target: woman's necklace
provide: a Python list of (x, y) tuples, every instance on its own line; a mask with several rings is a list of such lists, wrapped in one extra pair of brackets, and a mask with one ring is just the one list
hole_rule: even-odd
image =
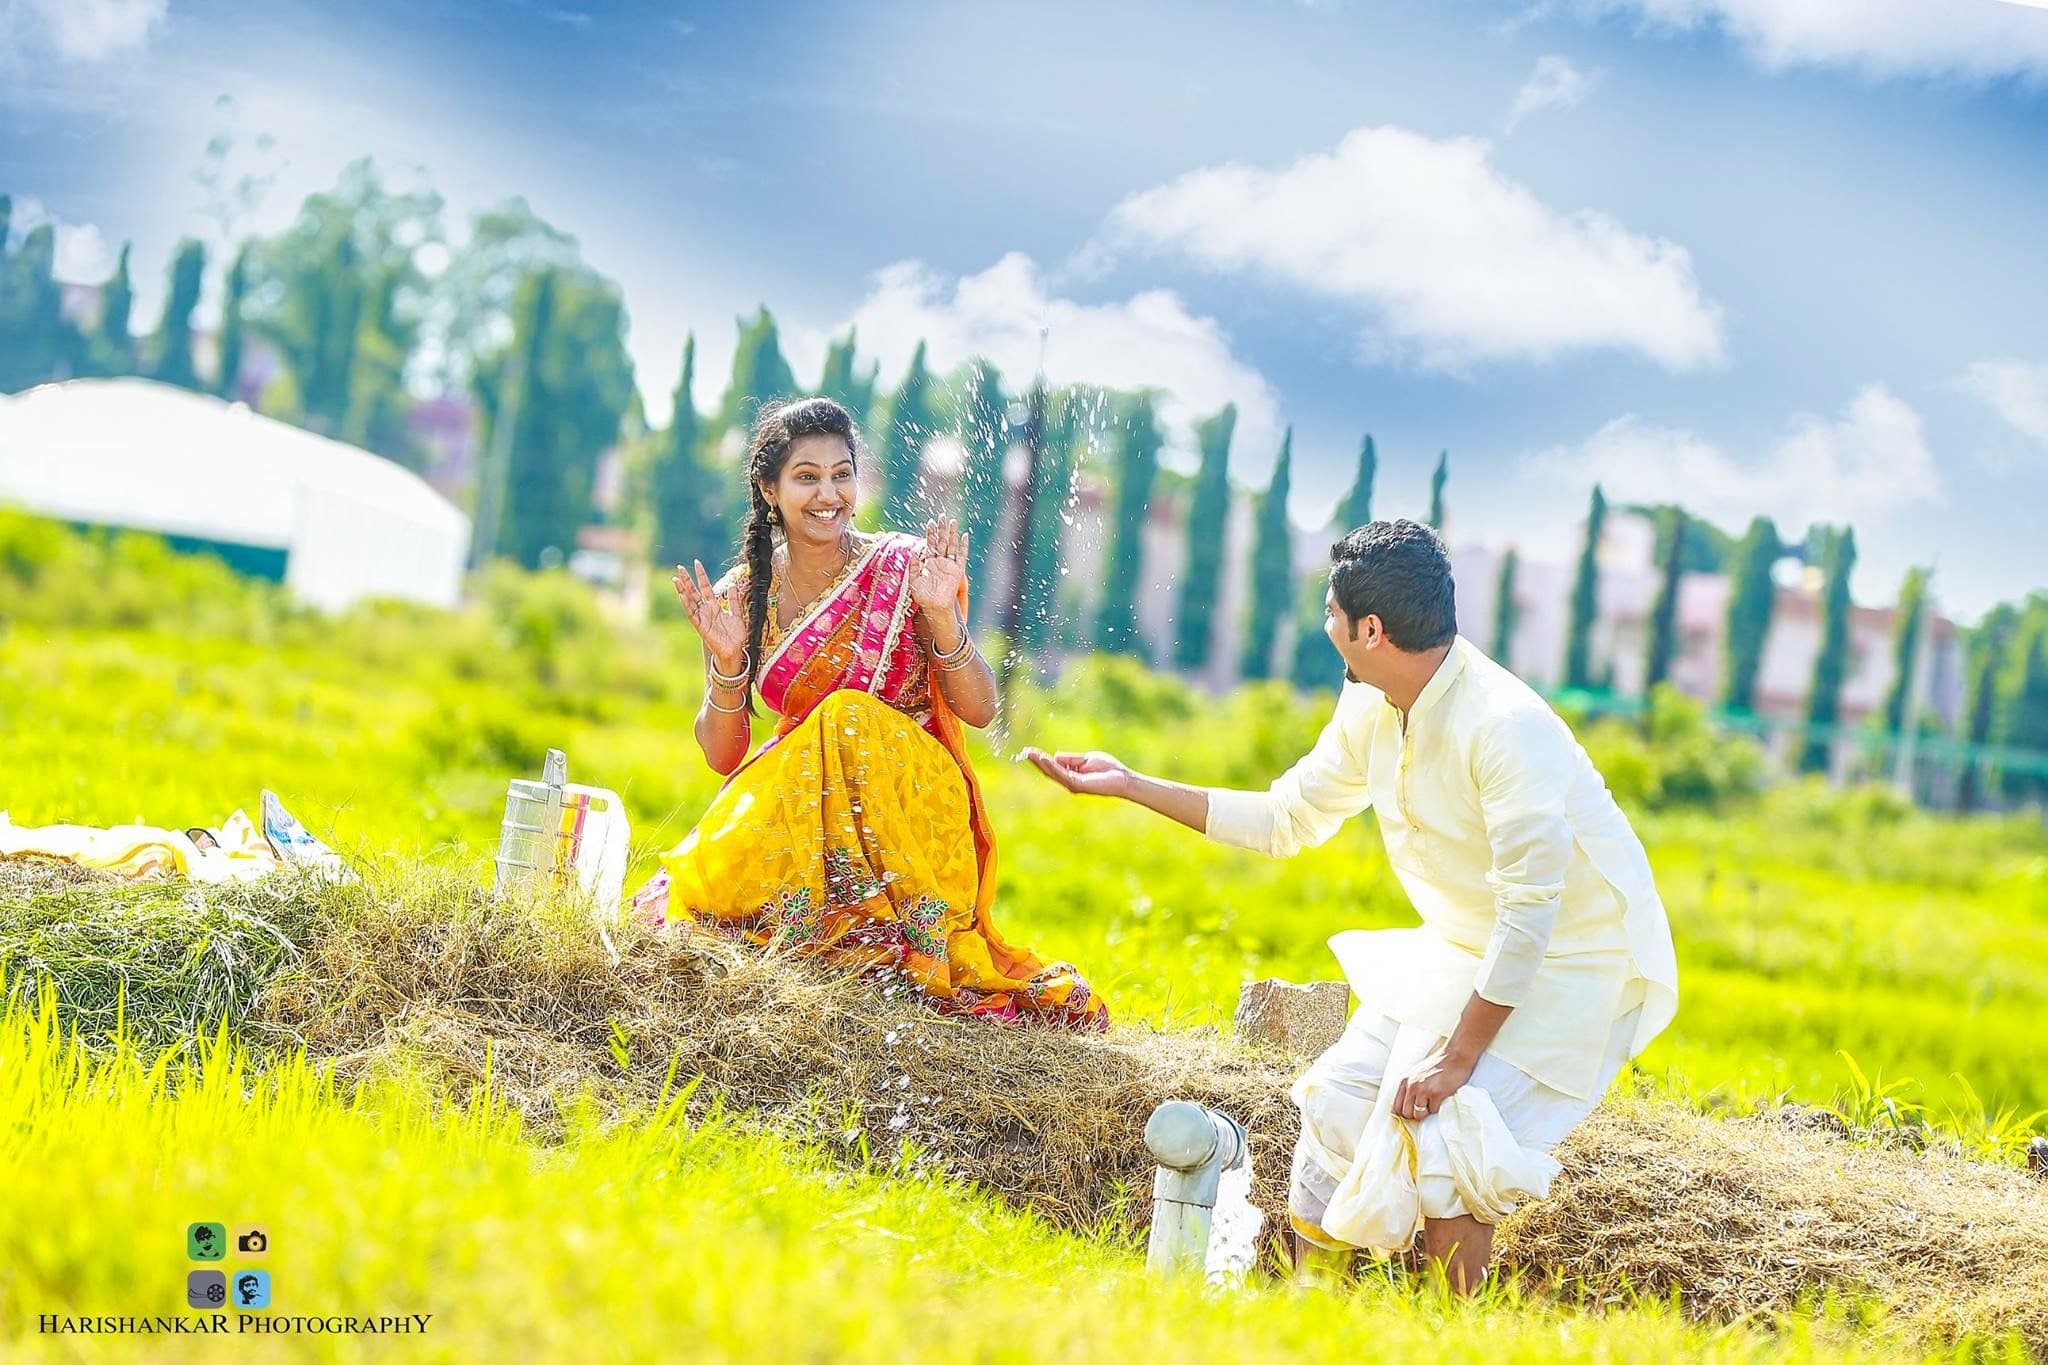
[[(843, 536), (839, 547), (842, 557), (841, 562), (818, 589), (810, 594), (792, 614), (790, 619), (791, 625), (842, 581), (855, 558), (855, 550), (850, 535)], [(788, 582), (788, 558), (785, 546), (783, 567), (773, 574), (768, 598), (769, 618), (779, 632), (783, 627), (779, 613), (781, 590)]]

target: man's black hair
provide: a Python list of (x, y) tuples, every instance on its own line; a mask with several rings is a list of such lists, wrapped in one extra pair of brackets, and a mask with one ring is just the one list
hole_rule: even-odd
[(1332, 547), (1331, 587), (1338, 607), (1351, 619), (1351, 633), (1355, 638), (1358, 622), (1368, 615), (1380, 616), (1389, 642), (1407, 652), (1423, 652), (1449, 643), (1457, 633), (1454, 588), (1449, 559), (1435, 530), (1410, 519), (1373, 521), (1348, 533)]

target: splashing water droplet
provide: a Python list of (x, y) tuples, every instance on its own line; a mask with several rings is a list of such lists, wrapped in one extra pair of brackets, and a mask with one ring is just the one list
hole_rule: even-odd
[(1256, 1264), (1259, 1235), (1264, 1223), (1265, 1214), (1250, 1202), (1251, 1178), (1250, 1162), (1246, 1162), (1236, 1169), (1223, 1172), (1220, 1177), (1211, 1231), (1205, 1259), (1205, 1280), (1212, 1287), (1223, 1287), (1240, 1283)]

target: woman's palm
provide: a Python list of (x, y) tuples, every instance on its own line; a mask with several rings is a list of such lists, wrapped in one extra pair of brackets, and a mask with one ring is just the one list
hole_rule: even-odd
[(721, 600), (700, 561), (694, 561), (692, 570), (685, 570), (680, 564), (672, 581), (685, 607), (687, 617), (714, 659), (730, 661), (739, 659), (747, 647), (747, 631), (743, 617), (729, 610), (727, 604)]
[(925, 542), (910, 579), (910, 591), (914, 601), (921, 607), (936, 611), (944, 610), (954, 605), (965, 579), (965, 563), (968, 553), (969, 537), (958, 529), (949, 518), (925, 523)]

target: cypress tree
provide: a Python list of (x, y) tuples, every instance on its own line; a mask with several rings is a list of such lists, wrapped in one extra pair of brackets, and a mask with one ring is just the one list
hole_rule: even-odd
[[(2008, 680), (2003, 689), (1996, 739), (2002, 746), (2031, 753), (2038, 759), (2048, 762), (2048, 593), (2031, 593), (2016, 628), (2011, 658), (2007, 666)], [(2008, 799), (2017, 802), (2048, 799), (2048, 776), (2038, 771), (2008, 770), (2003, 775), (2003, 786)]]
[(780, 348), (778, 327), (768, 309), (762, 305), (753, 317), (737, 319), (739, 333), (730, 381), (719, 411), (719, 430), (748, 431), (763, 405), (798, 395), (797, 381)]
[(1602, 489), (1596, 484), (1591, 495), (1584, 546), (1577, 567), (1570, 604), (1564, 684), (1569, 688), (1590, 689), (1595, 683), (1591, 662), (1591, 633), (1597, 616), (1598, 600), (1598, 576), (1597, 553), (1604, 527), (1606, 504)]
[(0, 392), (15, 392), (66, 374), (73, 338), (61, 312), (61, 291), (54, 278), (54, 229), (45, 223), (29, 231), (20, 247), (0, 263)]
[(159, 381), (189, 388), (198, 387), (191, 345), (191, 315), (199, 298), (205, 258), (204, 246), (197, 241), (188, 238), (181, 240), (173, 258), (164, 308), (158, 328), (152, 340), (150, 374)]
[(693, 333), (686, 335), (680, 375), (674, 391), (671, 422), (658, 441), (650, 482), (653, 521), (652, 562), (658, 566), (689, 565), (693, 559), (703, 559), (709, 566), (726, 557), (734, 536), (722, 523), (722, 514), (728, 499), (724, 484), (707, 465), (701, 446), (705, 426), (693, 403), (695, 346)]
[(1183, 669), (1198, 670), (1206, 667), (1209, 657), (1227, 531), (1230, 497), (1228, 470), (1229, 447), (1238, 414), (1234, 403), (1197, 425), (1196, 434), (1201, 457), (1186, 528), (1188, 551), (1175, 618), (1174, 664)]
[(1807, 718), (1809, 729), (1800, 765), (1803, 772), (1827, 772), (1831, 753), (1831, 740), (1818, 731), (1833, 727), (1838, 716), (1839, 694), (1848, 664), (1851, 603), (1849, 580), (1856, 556), (1853, 530), (1845, 526), (1829, 537), (1825, 558), (1822, 644), (1816, 662), (1808, 699)]
[(968, 538), (971, 626), (985, 621), (989, 607), (988, 567), (993, 561), (1008, 493), (1006, 466), (1010, 441), (1007, 406), (998, 369), (982, 358), (969, 362), (958, 436), (965, 453), (961, 478), (961, 527)]
[(1080, 389), (1068, 388), (1053, 395), (1049, 401), (1029, 525), (1026, 564), (1016, 638), (1017, 648), (1032, 655), (1042, 650), (1052, 638), (1054, 624), (1060, 617), (1059, 593), (1064, 532), (1071, 514), (1068, 509), (1076, 447), (1085, 437), (1082, 422), (1084, 396)]
[(1680, 509), (1672, 507), (1663, 512), (1665, 548), (1659, 587), (1651, 609), (1645, 659), (1645, 694), (1668, 679), (1676, 651), (1678, 599), (1683, 567), (1683, 550), (1687, 519)]
[(1271, 676), (1274, 641), (1292, 589), (1292, 535), (1286, 506), (1291, 490), (1291, 425), (1286, 431), (1270, 485), (1262, 497), (1257, 514), (1250, 584), (1251, 595), (1240, 673), (1245, 679), (1262, 679)]
[(931, 379), (926, 367), (926, 345), (922, 340), (917, 344), (906, 376), (892, 398), (887, 419), (881, 461), (882, 523), (893, 530), (916, 531), (924, 519), (918, 493), (924, 447), (934, 433), (931, 409)]
[(1908, 570), (1902, 585), (1894, 612), (1893, 676), (1884, 704), (1884, 726), (1886, 733), (1895, 736), (1902, 734), (1923, 624), (1927, 570), (1916, 567)]
[(1752, 520), (1736, 552), (1736, 561), (1730, 592), (1725, 632), (1726, 641), (1721, 706), (1746, 713), (1754, 709), (1754, 687), (1775, 605), (1776, 589), (1771, 570), (1784, 551), (1773, 523), (1760, 515)]
[(1972, 753), (1967, 757), (1958, 790), (1958, 808), (1966, 812), (1978, 808), (1988, 782), (1975, 751), (1992, 742), (1999, 711), (1998, 684), (2020, 619), (2017, 611), (2010, 603), (2001, 603), (1990, 609), (1969, 638), (1967, 667), (1965, 737)]
[(1441, 532), (1444, 524), (1445, 509), (1444, 504), (1444, 491), (1447, 480), (1447, 450), (1442, 452), (1432, 475), (1429, 520), (1430, 527)]
[(1363, 526), (1372, 520), (1373, 487), (1376, 474), (1376, 451), (1373, 437), (1368, 432), (1363, 438), (1354, 482), (1341, 504), (1337, 528), (1340, 535)]
[(411, 273), (410, 264), (390, 264), (375, 270), (375, 278), (364, 297), (348, 385), (348, 403), (339, 433), (342, 440), (377, 453), (416, 472), (424, 469), (426, 455), (416, 445), (407, 418), (412, 403), (403, 383), (404, 366), (413, 349), (416, 327), (401, 315), (397, 300)]
[(131, 333), (133, 296), (130, 272), (131, 244), (124, 242), (115, 272), (102, 287), (100, 320), (88, 348), (89, 373), (104, 376), (132, 375), (136, 371), (133, 337)]
[(873, 402), (879, 363), (871, 364), (864, 375), (857, 371), (856, 331), (850, 328), (843, 338), (833, 341), (828, 349), (818, 389), (819, 394), (840, 403), (862, 427), (867, 425)]
[(1137, 604), (1149, 500), (1159, 467), (1159, 454), (1163, 441), (1156, 424), (1153, 394), (1146, 390), (1132, 398), (1125, 416), (1117, 455), (1118, 471), (1104, 594), (1095, 623), (1094, 645), (1097, 650), (1141, 656), (1143, 651), (1137, 628)]
[[(778, 327), (765, 304), (750, 318), (735, 318), (738, 333), (729, 382), (717, 408), (713, 426), (699, 439), (709, 469), (716, 471), (722, 467), (716, 453), (726, 440), (734, 439), (743, 447), (761, 409), (775, 401), (795, 397), (799, 392), (795, 377), (780, 348)], [(744, 482), (733, 469), (734, 478), (720, 477), (721, 507), (716, 519), (719, 528), (736, 528), (742, 524), (749, 496)]]
[(1515, 598), (1517, 584), (1518, 554), (1514, 546), (1509, 546), (1503, 556), (1497, 584), (1495, 621), (1491, 653), (1493, 658), (1504, 666), (1512, 669), (1511, 655), (1514, 636), (1519, 622), (1519, 607)]
[(224, 292), (216, 374), (213, 391), (220, 397), (232, 400), (236, 398), (243, 351), (244, 324), (242, 305), (247, 291), (250, 249), (246, 242), (238, 251), (230, 267)]
[[(1341, 660), (1329, 647), (1324, 631), (1327, 574), (1310, 574), (1299, 592), (1294, 646), (1289, 675), (1294, 685), (1304, 690), (1337, 685), (1344, 675)], [(1377, 463), (1374, 439), (1369, 432), (1362, 439), (1354, 481), (1338, 505), (1330, 526), (1339, 537), (1372, 521), (1373, 488)]]
[[(488, 416), (487, 445), (494, 453), (485, 492), (501, 486), (502, 499), (482, 524), (491, 528), (486, 546), (531, 568), (543, 562), (550, 550), (567, 555), (590, 513), (590, 496), (599, 454), (615, 441), (634, 392), (631, 364), (624, 347), (625, 311), (614, 287), (585, 271), (553, 266), (534, 270), (520, 285), (513, 308), (514, 334), (508, 351), (480, 369), (474, 384)], [(495, 464), (501, 450), (506, 463)]]
[(163, 314), (153, 343), (154, 359), (151, 371), (152, 377), (162, 382), (192, 389), (199, 387), (192, 351), (191, 316), (199, 297), (205, 258), (204, 246), (190, 238), (181, 241), (173, 259)]

